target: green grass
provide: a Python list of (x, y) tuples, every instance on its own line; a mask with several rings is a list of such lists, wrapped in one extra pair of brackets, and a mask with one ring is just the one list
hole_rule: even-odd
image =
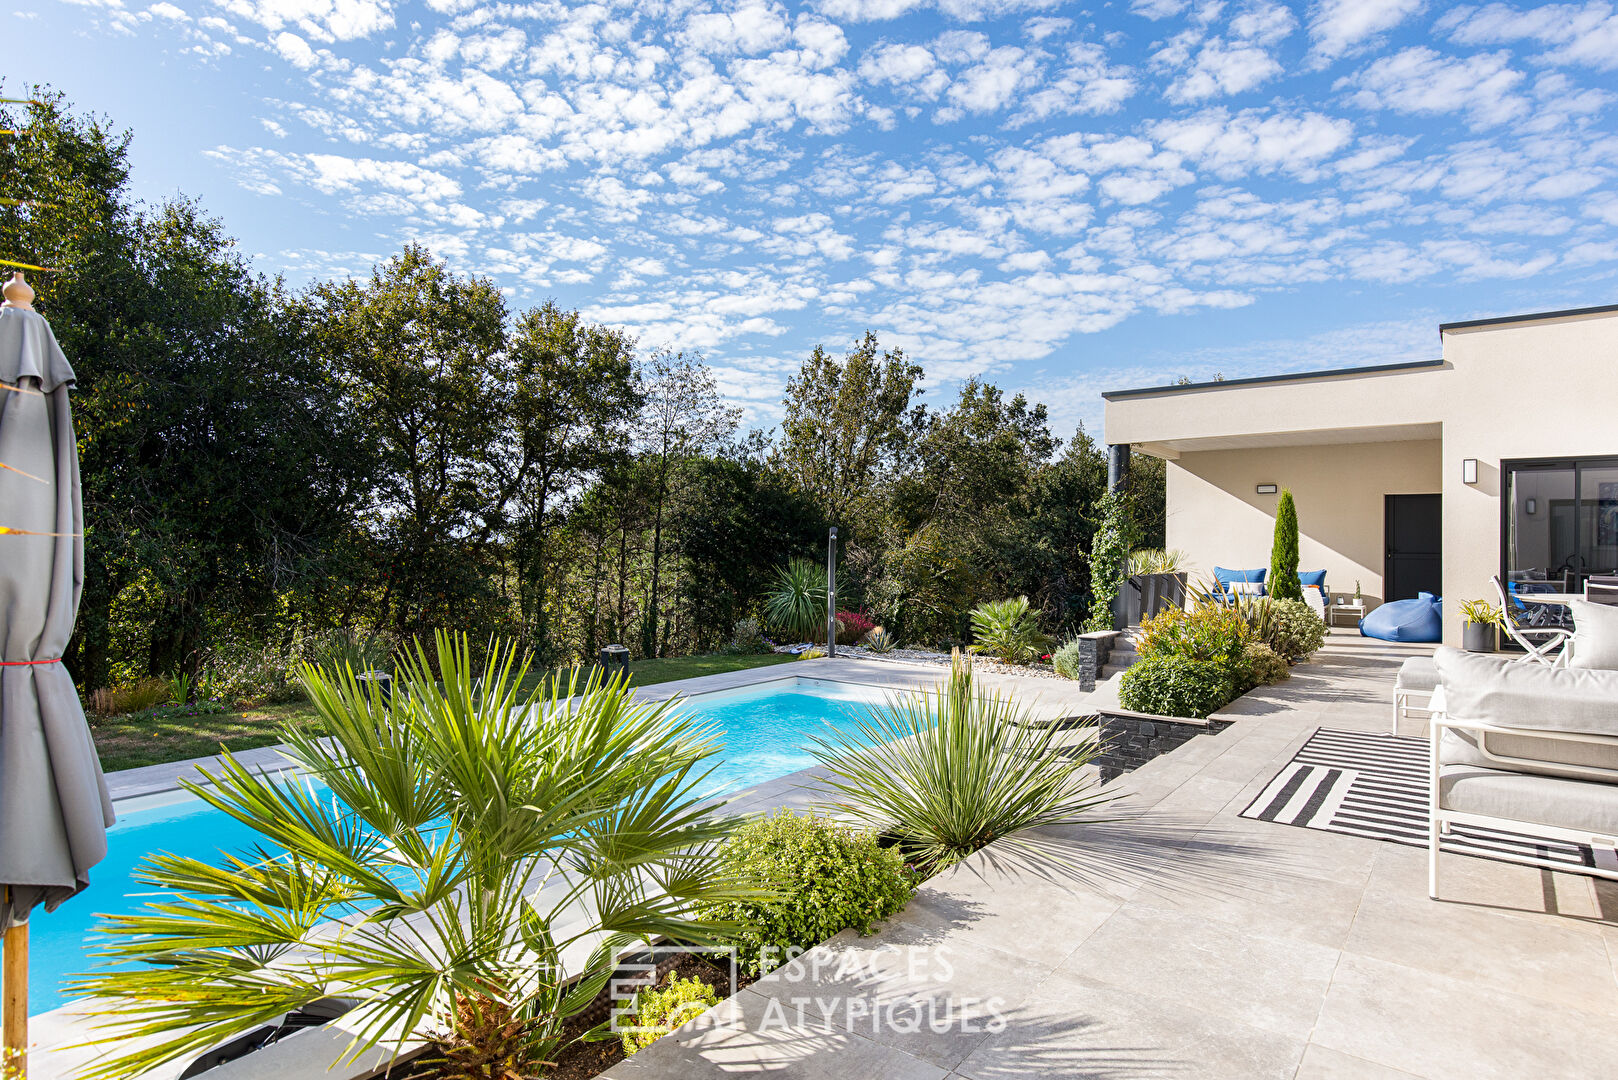
[[(318, 713), (306, 702), (264, 706), (213, 715), (183, 717), (148, 713), (109, 717), (92, 714), (89, 719), (103, 769), (108, 772), (216, 754), (222, 746), (235, 752), (278, 743), (278, 728), (285, 723), (319, 726)], [(795, 659), (790, 655), (727, 656), (718, 654), (637, 661), (630, 665), (632, 686), (645, 686), (701, 676), (773, 665)], [(554, 673), (530, 675), (524, 687), (531, 687)]]

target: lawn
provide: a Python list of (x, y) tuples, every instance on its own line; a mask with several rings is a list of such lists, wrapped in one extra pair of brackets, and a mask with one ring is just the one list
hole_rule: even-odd
[[(277, 743), (276, 729), (284, 723), (319, 724), (318, 715), (306, 702), (258, 707), (212, 715), (184, 716), (159, 712), (114, 716), (88, 716), (103, 768), (107, 772), (216, 754), (222, 746), (235, 752)], [(793, 660), (789, 655), (727, 656), (718, 654), (636, 661), (630, 665), (632, 686), (644, 686), (707, 675), (772, 665)], [(531, 676), (531, 685), (545, 676)]]

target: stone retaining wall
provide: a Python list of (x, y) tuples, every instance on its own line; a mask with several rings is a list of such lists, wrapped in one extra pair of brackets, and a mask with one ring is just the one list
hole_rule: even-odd
[(1198, 735), (1214, 735), (1227, 728), (1232, 721), (1215, 716), (1205, 720), (1167, 717), (1115, 709), (1101, 712), (1098, 723), (1102, 751), (1094, 758), (1104, 783), (1133, 770), (1160, 755), (1174, 750)]

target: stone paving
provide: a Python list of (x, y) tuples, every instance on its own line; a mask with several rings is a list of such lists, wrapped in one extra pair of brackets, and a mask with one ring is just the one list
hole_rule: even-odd
[(1328, 649), (1283, 685), (1256, 692), (1236, 703), (1237, 722), (1219, 735), (1202, 737), (1114, 782), (1129, 797), (1106, 822), (1047, 831), (1035, 853), (995, 844), (922, 888), (908, 908), (872, 937), (843, 933), (607, 1073), (613, 1079), (668, 1077), (686, 1080), (753, 1075), (810, 1080), (997, 1080), (1008, 1077), (1194, 1078), (1610, 1078), (1618, 1061), (1618, 884), (1454, 855), (1445, 858), (1443, 902), (1427, 899), (1422, 849), (1243, 819), (1237, 815), (1318, 726), (1387, 731), (1396, 662), (1411, 651), (1334, 635)]

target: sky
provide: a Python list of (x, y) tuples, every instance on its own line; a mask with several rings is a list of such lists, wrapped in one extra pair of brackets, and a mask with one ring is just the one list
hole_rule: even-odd
[(1618, 9), (1609, 3), (1443, 5), (1413, 0), (1062, 3), (1051, 0), (686, 0), (582, 3), (457, 0), (20, 0), (4, 26), (6, 90), (40, 80), (132, 132), (135, 193), (151, 204), (184, 193), (221, 218), (259, 270), (293, 283), (358, 274), (416, 240), (461, 272), (492, 277), (518, 309), (552, 298), (658, 346), (701, 351), (751, 424), (774, 424), (784, 383), (817, 342), (839, 355), (868, 329), (925, 365), (935, 406), (973, 374), (1048, 404), (1056, 434), (1101, 430), (1103, 389), (1437, 357), (1438, 322), (1618, 302)]

